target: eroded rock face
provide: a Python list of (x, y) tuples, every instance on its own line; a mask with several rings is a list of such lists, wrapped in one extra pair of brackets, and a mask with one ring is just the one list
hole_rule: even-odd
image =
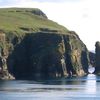
[(76, 32), (69, 32), (72, 33), (68, 36), (64, 36), (67, 38), (65, 38), (66, 50), (66, 59), (67, 67), (66, 65), (68, 72), (69, 76), (70, 74), (80, 76), (82, 76), (89, 71), (87, 71), (88, 67), (88, 63), (89, 61), (88, 56), (88, 52), (86, 47), (83, 43), (75, 33)]
[(95, 73), (100, 73), (100, 42), (98, 42), (100, 41), (96, 42), (95, 47), (96, 47), (95, 51), (96, 53), (96, 57), (95, 55), (96, 62)]
[(4, 33), (2, 32), (0, 32), (0, 79), (8, 79), (6, 80), (10, 79), (14, 79), (14, 77), (9, 73), (7, 65), (8, 49), (6, 43), (6, 38)]
[(88, 72), (88, 52), (85, 45), (83, 43), (79, 38), (74, 32), (68, 32), (71, 34), (63, 34), (47, 33), (38, 32), (40, 33), (29, 34), (24, 37), (21, 42), (17, 44), (11, 54), (8, 58), (8, 66), (10, 71), (16, 78), (17, 79), (41, 79), (56, 78), (60, 78), (74, 75), (81, 76), (86, 75), (84, 74)]

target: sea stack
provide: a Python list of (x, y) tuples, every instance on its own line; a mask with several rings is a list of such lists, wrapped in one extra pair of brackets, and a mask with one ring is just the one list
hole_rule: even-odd
[(98, 40), (95, 45), (96, 50), (95, 48), (96, 55), (95, 56), (96, 62), (95, 73), (99, 74), (100, 72), (100, 42)]

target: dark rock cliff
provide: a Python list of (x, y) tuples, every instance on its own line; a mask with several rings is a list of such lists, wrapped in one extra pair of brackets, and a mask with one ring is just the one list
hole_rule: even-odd
[(95, 57), (96, 61), (95, 73), (99, 74), (100, 72), (100, 42), (98, 42), (100, 41), (96, 42), (95, 47), (96, 47), (95, 51), (96, 53)]
[(95, 67), (96, 66), (95, 63), (95, 53), (91, 52), (89, 52), (89, 57), (91, 66)]
[[(44, 32), (46, 33), (40, 32), (39, 33), (29, 34), (24, 37), (20, 43), (16, 43), (16, 45), (14, 48), (14, 49), (8, 58), (8, 66), (10, 71), (16, 78), (17, 79), (42, 79), (55, 78), (59, 78), (66, 77), (72, 75), (82, 76), (89, 71), (88, 70), (88, 52), (86, 47), (76, 34), (73, 32), (69, 32), (69, 34), (60, 34), (52, 33)], [(16, 41), (19, 39), (17, 38), (15, 39), (17, 39)]]

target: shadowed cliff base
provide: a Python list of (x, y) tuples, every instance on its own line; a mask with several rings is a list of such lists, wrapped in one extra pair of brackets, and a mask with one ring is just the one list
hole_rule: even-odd
[(74, 75), (79, 76), (81, 76), (86, 75), (84, 74), (88, 72), (88, 52), (85, 45), (79, 39), (76, 34), (68, 35), (68, 34), (66, 35), (51, 33), (50, 34), (46, 33), (38, 32), (40, 33), (29, 34), (24, 37), (20, 43), (16, 45), (11, 55), (9, 55), (8, 60), (8, 65), (10, 72), (14, 75), (16, 79), (42, 79), (55, 78), (59, 78), (66, 77)]

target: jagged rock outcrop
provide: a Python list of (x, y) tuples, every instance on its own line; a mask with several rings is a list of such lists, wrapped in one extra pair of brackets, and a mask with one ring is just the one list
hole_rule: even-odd
[(5, 38), (6, 39), (5, 35), (1, 30), (0, 33), (0, 79), (14, 79), (14, 78), (8, 71), (7, 64), (7, 60), (8, 54), (7, 49), (6, 45), (7, 47), (6, 42)]
[[(3, 64), (2, 59), (4, 58), (6, 62), (5, 61), (6, 67), (6, 71), (7, 75), (4, 74), (4, 71), (0, 76), (1, 77), (2, 75), (7, 76), (11, 75), (10, 74), (8, 75), (8, 71), (17, 79), (32, 79), (36, 80), (40, 79), (57, 78), (61, 78), (75, 75), (76, 76), (82, 76), (88, 73), (88, 64), (89, 60), (88, 55), (89, 57), (88, 51), (85, 45), (80, 39), (76, 33), (72, 31), (70, 31), (64, 27), (48, 19), (46, 15), (40, 10), (39, 9), (17, 8), (13, 8), (5, 9), (7, 8), (3, 9), (0, 9), (0, 21), (2, 21), (2, 26), (0, 23), (0, 29), (2, 29), (3, 34), (1, 39), (0, 40), (6, 42), (0, 42), (4, 44), (2, 46), (1, 44), (2, 51), (7, 54), (5, 55), (1, 54), (1, 65)], [(7, 25), (5, 24), (6, 22), (5, 20), (7, 20)], [(2, 66), (1, 69), (3, 69)], [(7, 38), (2, 38), (5, 37)]]
[(98, 40), (95, 45), (96, 49), (95, 48), (96, 55), (95, 56), (96, 62), (95, 73), (99, 74), (100, 72), (100, 42)]
[(82, 76), (86, 74), (88, 71), (88, 52), (85, 45), (83, 43), (75, 33), (71, 32), (68, 33), (71, 33), (66, 35), (64, 34), (48, 33), (44, 33), (40, 32), (39, 33), (29, 34), (24, 37), (20, 43), (15, 46), (14, 50), (10, 56), (8, 58), (8, 64), (10, 72), (17, 78), (15, 79), (41, 79), (56, 78), (60, 77), (58, 78), (66, 77), (72, 75)]
[(65, 40), (67, 44), (66, 45), (66, 55), (67, 55), (66, 59), (66, 63), (68, 63), (68, 67), (67, 65), (68, 69), (67, 67), (69, 75), (72, 73), (73, 76), (74, 74), (78, 76), (81, 76), (85, 74), (83, 73), (88, 73), (88, 64), (89, 60), (88, 55), (88, 51), (86, 47), (75, 32), (71, 31), (70, 30), (70, 35), (65, 37), (67, 38)]

